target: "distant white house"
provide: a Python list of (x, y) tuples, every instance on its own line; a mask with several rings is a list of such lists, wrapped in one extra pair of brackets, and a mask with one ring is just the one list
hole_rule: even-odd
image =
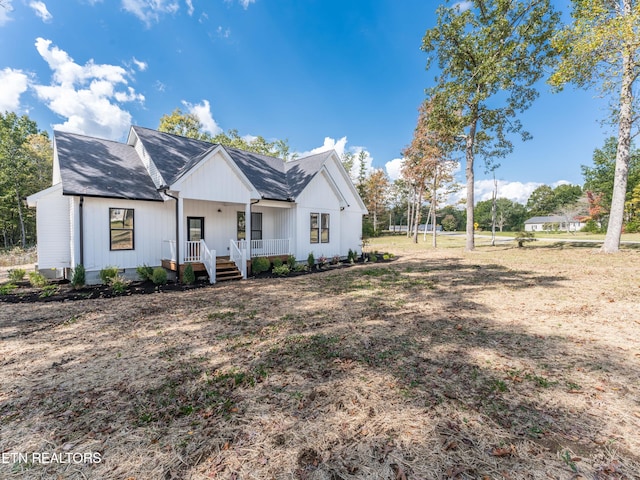
[(66, 275), (80, 263), (85, 267), (88, 283), (96, 283), (100, 270), (108, 266), (118, 266), (125, 275), (134, 276), (138, 266), (162, 266), (172, 271), (182, 271), (187, 262), (208, 273), (211, 281), (222, 278), (221, 265), (235, 269), (235, 275), (247, 276), (247, 261), (256, 256), (285, 257), (291, 255), (304, 262), (311, 251), (315, 257), (346, 256), (349, 250), (360, 251), (362, 219), (367, 210), (335, 151), (330, 151), (287, 162), (276, 158), (135, 126), (130, 131), (127, 142), (123, 143), (68, 133), (54, 132), (53, 186), (27, 198), (29, 205), (37, 208), (38, 268), (48, 274)]
[(554, 231), (567, 231), (574, 232), (578, 231), (584, 227), (585, 223), (576, 218), (574, 218), (567, 222), (567, 218), (559, 215), (552, 215), (548, 216), (536, 216), (524, 221), (525, 231), (537, 232)]

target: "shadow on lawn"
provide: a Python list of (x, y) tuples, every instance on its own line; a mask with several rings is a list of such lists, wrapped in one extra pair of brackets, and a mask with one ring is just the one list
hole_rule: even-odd
[[(539, 274), (492, 265), (470, 264), (459, 259), (431, 260), (404, 259), (392, 264), (370, 264), (322, 275), (256, 283), (248, 282), (188, 293), (185, 297), (160, 295), (151, 304), (131, 305), (124, 318), (108, 310), (116, 300), (103, 300), (88, 309), (100, 312), (90, 323), (96, 328), (67, 354), (55, 358), (47, 354), (25, 374), (36, 377), (54, 372), (56, 382), (40, 385), (10, 381), (0, 411), (3, 426), (27, 421), (34, 411), (58, 437), (49, 440), (61, 446), (72, 437), (105, 439), (116, 431), (131, 429), (153, 444), (176, 450), (181, 461), (159, 466), (165, 478), (186, 478), (198, 469), (208, 474), (240, 472), (243, 463), (258, 472), (270, 473), (268, 458), (288, 458), (294, 478), (362, 478), (376, 471), (379, 478), (425, 478), (431, 471), (439, 478), (478, 478), (511, 471), (511, 478), (522, 478), (544, 459), (551, 474), (567, 474), (570, 465), (555, 456), (563, 447), (587, 456), (597, 451), (589, 440), (607, 419), (588, 418), (564, 405), (546, 403), (550, 394), (580, 386), (568, 384), (573, 366), (561, 360), (572, 345), (561, 335), (541, 337), (512, 324), (508, 329), (492, 319), (501, 313), (477, 300), (477, 295), (493, 290), (509, 292), (533, 287), (560, 288), (565, 277)], [(637, 380), (619, 355), (604, 356), (594, 345), (584, 351), (599, 358), (599, 369), (627, 373), (629, 383)], [(386, 416), (411, 421), (431, 431), (431, 436), (412, 438)], [(20, 326), (4, 324), (2, 337), (20, 337), (20, 331), (31, 335), (30, 323), (38, 321), (36, 312)], [(74, 327), (68, 316), (48, 324), (53, 333)], [(295, 292), (301, 302), (282, 307), (283, 292)], [(111, 462), (109, 476), (132, 474)], [(525, 449), (529, 450), (538, 463), (528, 464)], [(116, 336), (121, 343), (116, 353), (111, 343)], [(308, 301), (317, 296), (325, 299), (320, 305)], [(318, 440), (331, 429), (330, 442)], [(99, 371), (112, 370), (101, 379)], [(350, 408), (356, 421), (349, 422)]]

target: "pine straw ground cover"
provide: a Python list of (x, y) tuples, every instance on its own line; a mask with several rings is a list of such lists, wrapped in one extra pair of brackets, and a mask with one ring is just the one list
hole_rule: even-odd
[[(606, 257), (589, 248), (501, 247), (466, 253), (457, 248), (405, 250), (400, 244), (384, 247), (401, 257), (384, 265), (368, 264), (311, 276), (238, 282), (190, 291), (58, 303), (4, 304), (0, 311), (0, 454), (0, 478), (93, 479), (502, 479), (639, 478), (640, 466), (640, 275), (637, 250)], [(99, 463), (11, 462), (12, 453), (98, 453)]]

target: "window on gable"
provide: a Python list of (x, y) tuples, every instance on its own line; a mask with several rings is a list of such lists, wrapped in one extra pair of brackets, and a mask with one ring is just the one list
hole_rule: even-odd
[(109, 215), (110, 241), (110, 250), (134, 250), (134, 209), (116, 208), (109, 208)]

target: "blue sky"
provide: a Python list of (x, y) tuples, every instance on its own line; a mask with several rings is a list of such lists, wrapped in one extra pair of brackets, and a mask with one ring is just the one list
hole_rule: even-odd
[[(293, 150), (302, 154), (324, 148), (367, 152), (373, 168), (385, 168), (392, 177), (396, 176), (402, 150), (411, 140), (419, 105), (435, 74), (425, 70), (426, 54), (419, 50), (425, 30), (435, 25), (436, 0), (305, 0), (0, 0), (6, 8), (0, 7), (0, 109), (27, 114), (51, 134), (54, 128), (123, 141), (131, 124), (157, 128), (160, 117), (178, 107), (196, 113), (210, 133), (236, 128), (241, 135), (288, 139)], [(547, 85), (540, 84), (541, 97), (520, 119), (535, 139), (516, 143), (514, 153), (503, 160), (495, 175), (501, 180), (500, 195), (525, 202), (529, 192), (542, 183), (554, 185), (558, 182), (582, 183), (580, 164), (590, 164), (594, 148), (600, 147), (611, 132), (602, 128), (598, 120), (606, 116), (606, 104), (592, 93), (570, 89), (553, 95)], [(476, 170), (478, 200), (484, 198), (491, 185), (480, 164)], [(567, 0), (557, 0), (557, 8), (567, 11)]]

